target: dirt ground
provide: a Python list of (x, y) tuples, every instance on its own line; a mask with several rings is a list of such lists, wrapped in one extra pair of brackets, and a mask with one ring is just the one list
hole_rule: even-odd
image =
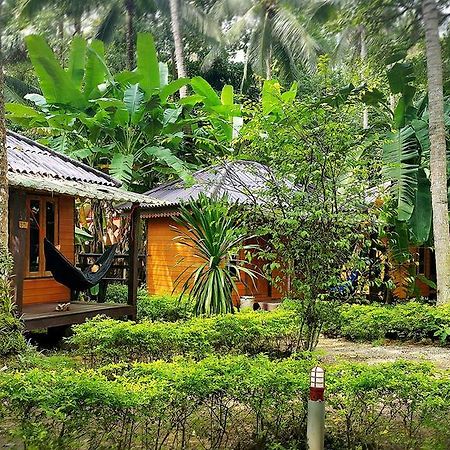
[(428, 361), (433, 363), (438, 367), (445, 369), (450, 369), (450, 348), (445, 348), (437, 346), (402, 343), (388, 341), (382, 345), (374, 345), (370, 343), (363, 343), (353, 342), (342, 339), (335, 339), (321, 338), (316, 350), (322, 355), (321, 359), (325, 362), (329, 363), (342, 361), (361, 362), (372, 364), (399, 360)]

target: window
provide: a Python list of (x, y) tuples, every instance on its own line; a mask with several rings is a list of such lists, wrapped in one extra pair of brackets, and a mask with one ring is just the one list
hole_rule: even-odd
[(57, 199), (45, 197), (29, 197), (27, 200), (28, 230), (27, 247), (27, 265), (26, 267), (27, 275), (32, 277), (41, 276), (49, 276), (50, 274), (46, 269), (45, 265), (44, 248), (44, 238), (47, 237), (52, 243), (56, 243), (58, 239), (58, 222), (58, 204)]

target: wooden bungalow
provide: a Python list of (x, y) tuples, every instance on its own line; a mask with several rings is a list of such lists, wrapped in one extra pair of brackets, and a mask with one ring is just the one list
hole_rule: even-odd
[[(231, 202), (248, 203), (258, 202), (258, 191), (267, 186), (267, 178), (271, 174), (268, 168), (258, 163), (249, 161), (232, 161), (198, 171), (193, 174), (194, 182), (188, 185), (180, 181), (176, 181), (164, 184), (146, 193), (150, 198), (162, 201), (163, 205), (151, 203), (141, 205), (142, 211), (141, 217), (146, 221), (147, 229), (147, 255), (146, 270), (147, 286), (149, 294), (169, 294), (177, 290), (176, 281), (180, 274), (196, 262), (192, 251), (187, 247), (174, 240), (178, 233), (174, 228), (175, 224), (179, 228), (174, 219), (179, 213), (179, 206), (191, 200), (196, 200), (201, 192), (210, 197), (221, 197), (225, 194)], [(244, 278), (243, 282), (237, 282), (239, 294), (234, 294), (234, 301), (237, 305), (240, 299), (245, 296), (252, 297), (265, 308), (270, 308), (271, 304), (279, 302), (282, 296), (263, 275), (259, 275), (254, 283), (249, 279)], [(251, 262), (252, 266), (261, 274), (263, 265), (267, 262), (255, 257)]]
[[(16, 133), (7, 132), (7, 149), (8, 161), (10, 250), (13, 256), (15, 297), (18, 313), (23, 317), (27, 330), (67, 325), (83, 322), (86, 318), (101, 314), (117, 317), (128, 316), (134, 318), (136, 313), (137, 269), (137, 237), (139, 214), (138, 204), (145, 200), (146, 204), (162, 204), (157, 201), (153, 202), (149, 197), (122, 190), (120, 182), (101, 172), (52, 150)], [(47, 266), (44, 253), (44, 239), (46, 238), (58, 247), (62, 253), (70, 262), (74, 263), (75, 233), (75, 198), (97, 199), (115, 202), (130, 202), (135, 205), (131, 210), (129, 269), (129, 293), (128, 304), (95, 303), (87, 302), (72, 302), (68, 311), (56, 311), (56, 304), (71, 301), (71, 293), (69, 289), (55, 280)]]

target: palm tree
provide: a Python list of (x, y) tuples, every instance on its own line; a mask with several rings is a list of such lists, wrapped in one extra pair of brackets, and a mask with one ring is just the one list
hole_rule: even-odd
[[(178, 78), (182, 78), (186, 77), (186, 71), (184, 59), (184, 54), (182, 38), (181, 27), (181, 19), (179, 9), (179, 4), (178, 0), (170, 0), (170, 7), (171, 27), (174, 45), (175, 60), (177, 73)], [(180, 97), (182, 98), (187, 95), (187, 91), (184, 85), (180, 90)]]
[[(0, 32), (0, 249), (8, 249), (8, 183), (7, 176), (8, 170), (6, 144), (6, 126), (5, 121), (4, 98), (3, 94), (4, 88), (3, 62), (2, 43), (2, 37)], [(2, 14), (3, 0), (0, 0), (0, 21), (3, 17)], [(2, 30), (4, 24), (0, 24)]]
[[(311, 2), (304, 0), (224, 0), (212, 6), (210, 13), (221, 23), (233, 22), (225, 34), (227, 44), (234, 45), (244, 40), (248, 41), (245, 62), (243, 83), (247, 77), (249, 66), (257, 74), (268, 79), (272, 77), (272, 68), (275, 60), (285, 73), (293, 73), (295, 77), (299, 73), (298, 69), (300, 64), (309, 69), (314, 69), (317, 55), (321, 50), (321, 44), (316, 36), (318, 27), (313, 28), (315, 13), (321, 2)], [(205, 68), (212, 63), (220, 49), (216, 47), (207, 57), (204, 64)]]
[(128, 66), (133, 68), (134, 48), (134, 23), (136, 15), (147, 15), (159, 13), (170, 20), (175, 53), (175, 64), (179, 79), (187, 75), (184, 62), (184, 51), (182, 27), (184, 25), (194, 29), (202, 36), (212, 42), (219, 43), (223, 38), (220, 27), (217, 22), (206, 15), (201, 6), (197, 6), (192, 0), (116, 0), (110, 1), (106, 0), (108, 9), (96, 32), (96, 38), (109, 43), (125, 18), (127, 34), (126, 39), (127, 44)]
[(430, 166), (434, 241), (436, 260), (437, 284), (437, 303), (450, 303), (450, 237), (448, 213), (447, 170), (446, 140), (444, 116), (443, 73), (441, 50), (439, 35), (439, 25), (437, 5), (435, 0), (423, 0), (422, 5), (425, 35), (429, 105)]

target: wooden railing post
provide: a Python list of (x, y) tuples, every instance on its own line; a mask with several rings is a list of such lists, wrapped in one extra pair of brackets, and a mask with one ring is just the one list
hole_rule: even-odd
[(18, 315), (22, 315), (23, 299), (23, 285), (26, 255), (26, 248), (27, 228), (29, 225), (27, 221), (26, 208), (26, 196), (24, 192), (15, 190), (11, 190), (9, 200), (9, 230), (10, 234), (9, 239), (9, 248), (13, 261), (13, 278), (14, 296)]
[(128, 285), (128, 304), (133, 307), (133, 312), (130, 317), (131, 320), (135, 320), (137, 311), (137, 302), (138, 280), (138, 257), (139, 243), (140, 221), (140, 211), (139, 204), (134, 203), (131, 210), (130, 225), (129, 248), (129, 262)]

